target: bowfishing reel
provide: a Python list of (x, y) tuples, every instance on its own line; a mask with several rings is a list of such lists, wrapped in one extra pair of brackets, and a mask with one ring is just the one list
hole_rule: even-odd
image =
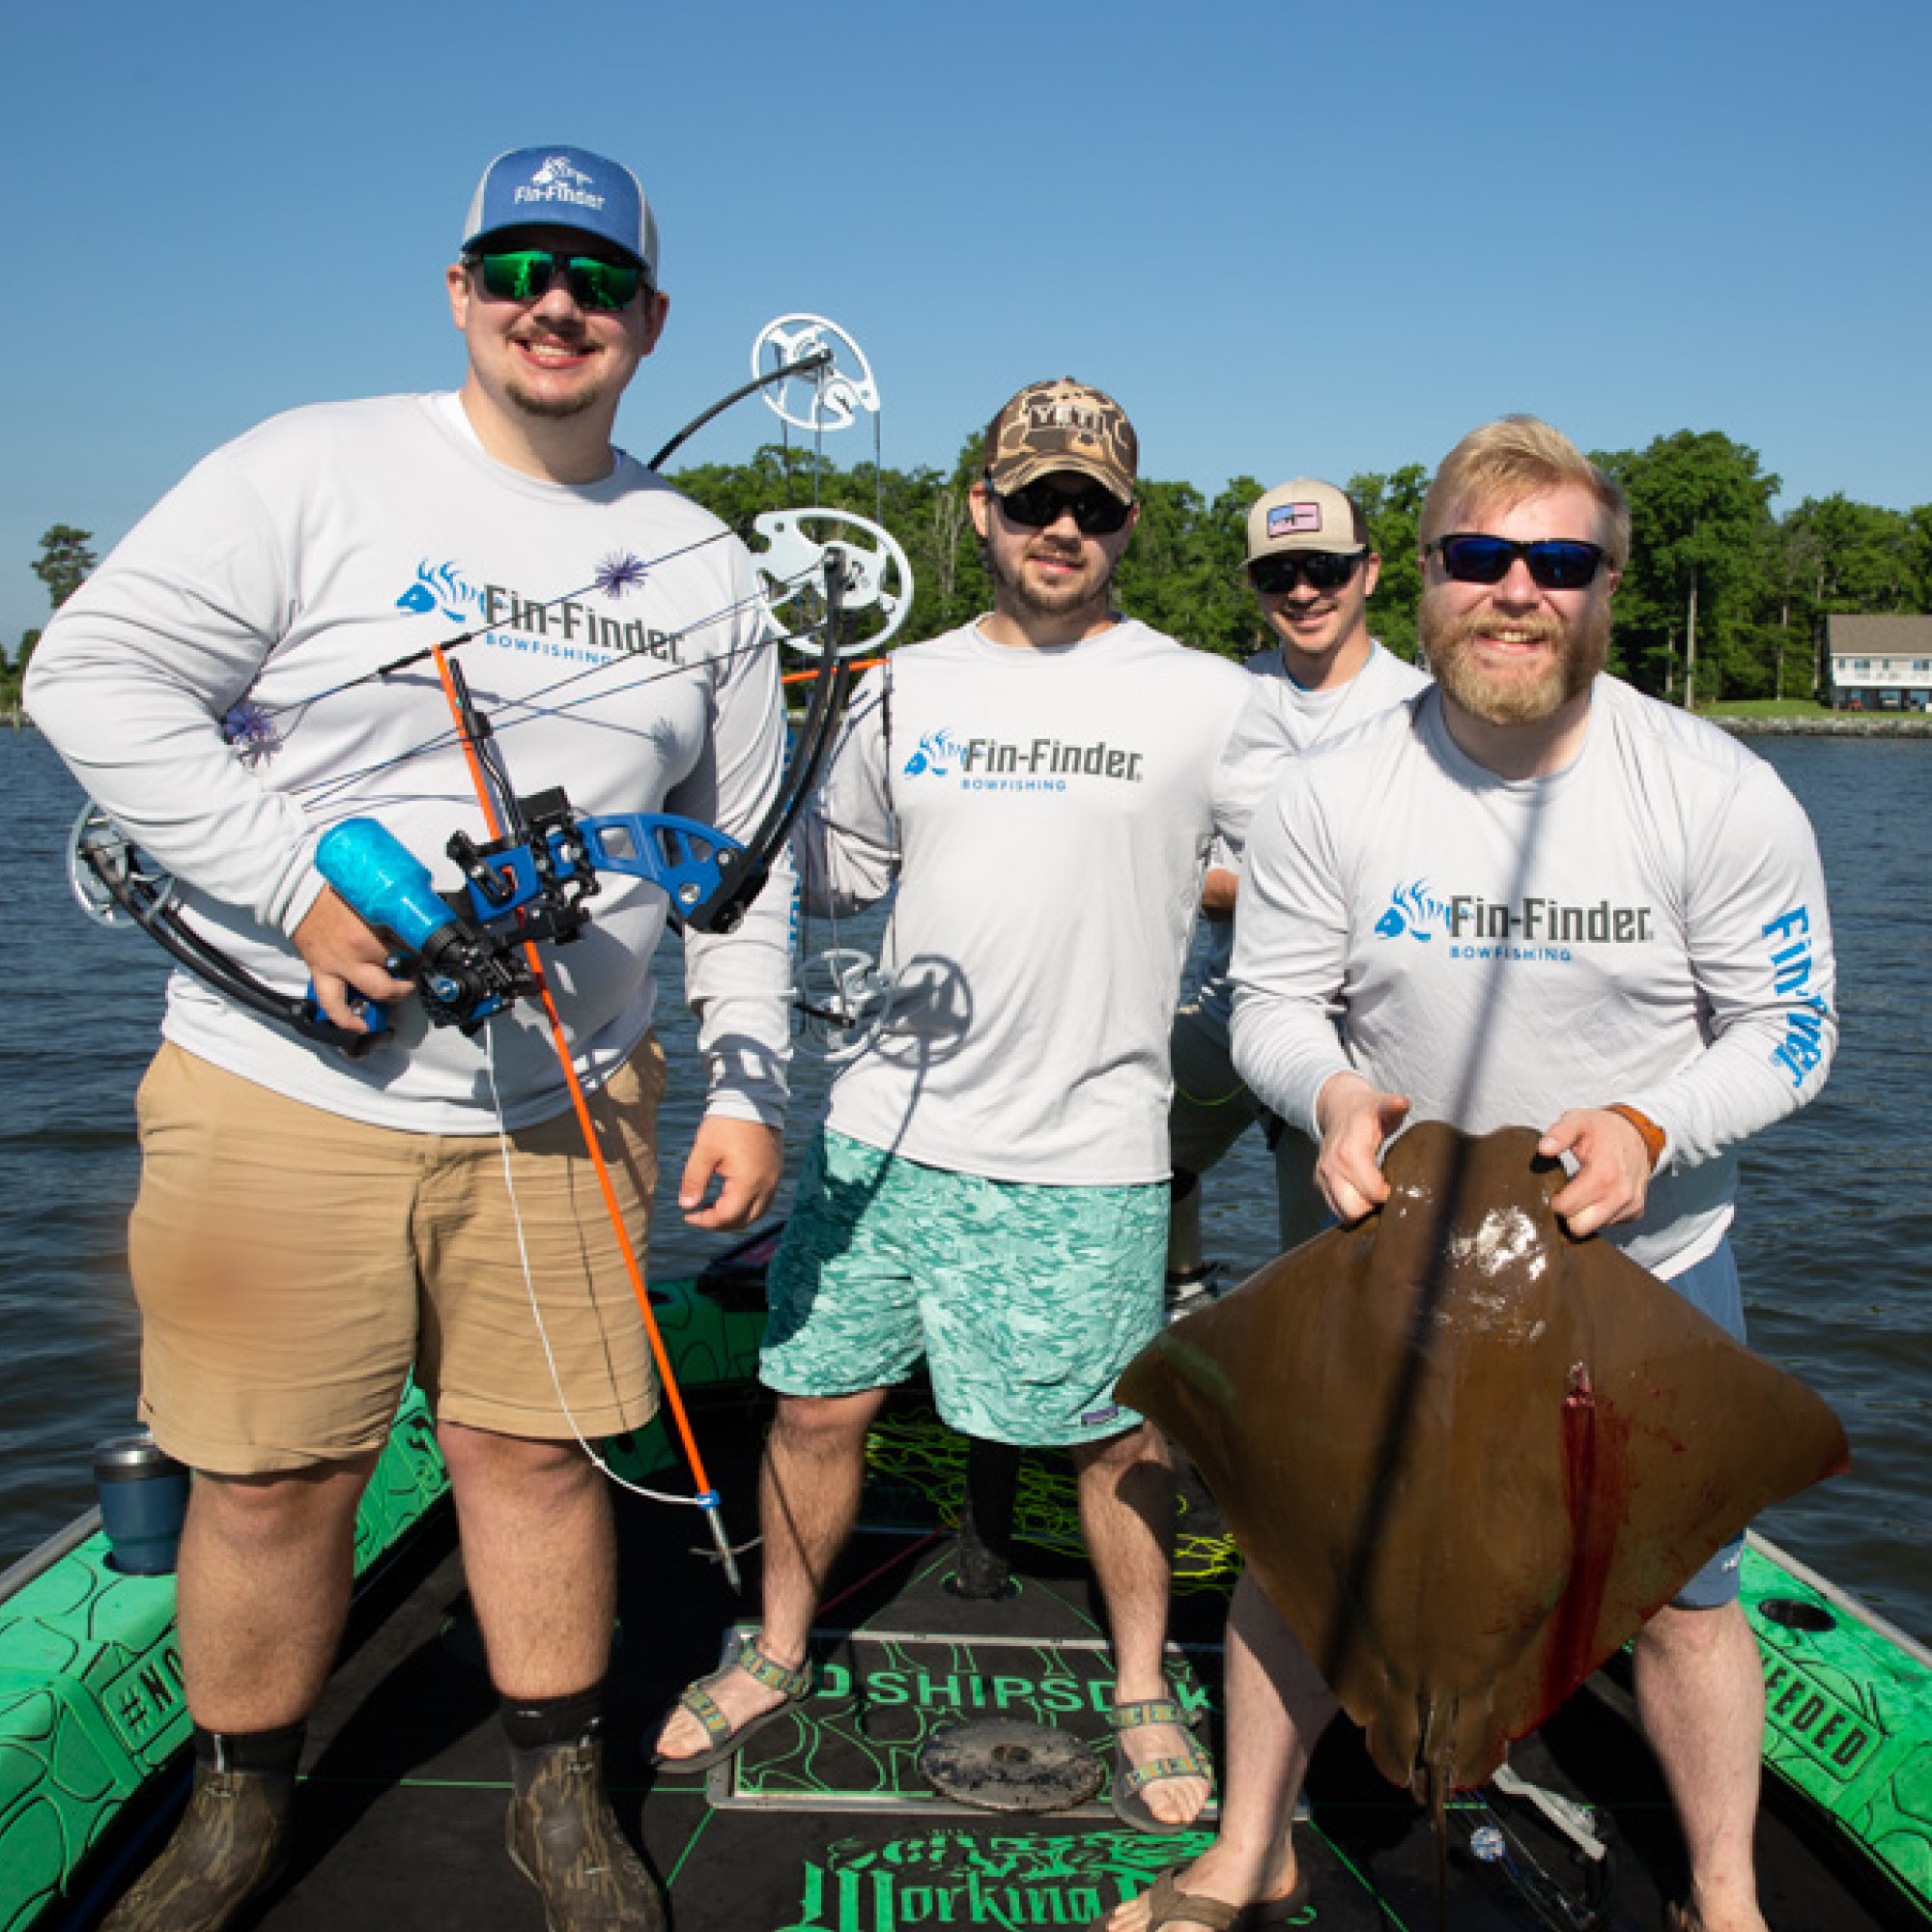
[(795, 978), (795, 1008), (806, 1033), (828, 1063), (838, 1065), (862, 1053), (890, 1020), (897, 988), (896, 976), (864, 950), (836, 945), (800, 960)]
[[(416, 980), (418, 996), (432, 1026), (453, 1025), (472, 1035), (484, 1021), (536, 990), (539, 982), (526, 960), (518, 955), (515, 931), (505, 934), (467, 916), (459, 895), (439, 894), (425, 866), (376, 819), (357, 816), (341, 822), (323, 838), (315, 853), (318, 871), (359, 918), (397, 950), (390, 970)], [(511, 890), (488, 867), (488, 859), (501, 855), (474, 846), (459, 833), (474, 867), (465, 893), (488, 897), (476, 876), (489, 878), (491, 891), (509, 898)], [(559, 902), (540, 909), (535, 922), (551, 925), (550, 938), (575, 938), (583, 922), (579, 907)]]
[(432, 1025), (456, 1025), (467, 1034), (542, 986), (526, 948), (538, 943), (566, 944), (580, 937), (592, 919), (585, 902), (600, 891), (603, 871), (640, 878), (665, 892), (673, 916), (700, 908), (724, 883), (724, 862), (739, 848), (715, 828), (669, 813), (576, 815), (560, 787), (516, 800), (517, 832), (480, 845), (459, 830), (448, 841), (446, 852), (464, 872), (465, 887), (445, 894), (436, 890), (427, 867), (379, 821), (364, 816), (343, 820), (317, 845), (316, 867), (349, 906), (373, 929), (396, 942), (405, 973), (420, 962), (419, 993)]
[[(535, 942), (569, 943), (591, 923), (586, 901), (601, 890), (601, 871), (638, 877), (665, 892), (674, 921), (718, 899), (727, 884), (724, 866), (740, 849), (716, 828), (669, 813), (577, 815), (562, 789), (518, 800), (521, 833), (480, 845), (459, 831), (445, 848), (465, 875), (463, 889), (438, 893), (427, 867), (375, 818), (347, 818), (322, 838), (315, 860), (325, 879), (364, 922), (394, 944), (399, 975), (420, 975), (418, 990), (432, 1025), (456, 1025), (468, 1034), (540, 987), (525, 947)], [(366, 1008), (369, 1033), (351, 1032), (328, 1021), (312, 997), (282, 993), (231, 957), (186, 918), (176, 879), (91, 800), (76, 818), (67, 849), (67, 874), (75, 902), (92, 922), (108, 926), (128, 918), (155, 939), (179, 965), (236, 1004), (322, 1044), (359, 1056), (387, 1030), (382, 1008)]]

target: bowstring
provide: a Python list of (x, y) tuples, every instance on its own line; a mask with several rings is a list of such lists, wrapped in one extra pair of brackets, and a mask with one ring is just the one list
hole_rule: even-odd
[[(273, 720), (293, 711), (303, 711), (338, 695), (429, 662), (437, 651), (450, 652), (488, 634), (495, 626), (487, 621), (313, 693), (258, 707), (265, 719)], [(726, 526), (636, 565), (639, 582), (668, 563), (736, 533)], [(747, 600), (738, 600), (711, 617), (698, 619), (669, 637), (674, 640), (734, 613)], [(592, 583), (560, 593), (527, 608), (541, 611), (600, 587), (595, 579)]]
[[(503, 717), (492, 712), (492, 725), (499, 732), (545, 718), (554, 718), (594, 702), (601, 702), (671, 677), (686, 675), (763, 650), (777, 648), (810, 637), (821, 626), (811, 625), (795, 632), (767, 628), (753, 641), (709, 654), (691, 663), (652, 668), (587, 693), (562, 705), (545, 705), (541, 701), (573, 685), (619, 668), (611, 660), (578, 668), (523, 696), (497, 699), (501, 710), (522, 715)], [(461, 734), (447, 726), (421, 743), (351, 771), (291, 787), (286, 795), (323, 803), (367, 778), (459, 743)], [(761, 606), (771, 614), (768, 595), (759, 590), (666, 637), (673, 644)], [(369, 682), (376, 672), (355, 682)]]
[[(522, 714), (492, 723), (499, 730), (542, 718), (555, 718), (582, 704), (612, 698), (671, 676), (686, 674), (768, 647), (795, 646), (823, 629), (822, 621), (795, 630), (768, 630), (754, 642), (713, 653), (696, 662), (650, 670), (607, 686), (566, 706), (544, 706), (540, 701), (574, 684), (616, 668), (608, 661), (582, 666), (521, 696), (498, 699), (504, 709)], [(289, 728), (297, 728), (311, 707), (362, 685), (389, 678), (487, 635), (493, 627), (485, 623), (317, 692), (258, 708), (266, 721), (299, 712)], [(415, 746), (356, 769), (290, 788), (288, 795), (322, 805), (364, 780), (422, 756), (434, 755), (460, 741), (460, 733), (448, 728)], [(672, 647), (760, 606), (777, 621), (772, 593), (760, 588), (664, 636)], [(736, 533), (727, 526), (639, 564), (642, 578), (683, 556)], [(875, 526), (884, 530), (881, 412), (873, 409)], [(812, 508), (821, 508), (823, 410), (814, 410)], [(787, 509), (793, 508), (788, 417), (781, 416)], [(781, 581), (781, 609), (810, 582), (809, 574)], [(810, 372), (815, 390), (821, 394), (837, 374), (836, 364)], [(533, 608), (545, 610), (583, 593), (571, 589)]]
[[(810, 1037), (812, 992), (809, 977), (809, 962), (813, 958), (811, 896), (808, 867), (815, 862), (814, 842), (808, 820), (817, 814), (818, 801), (816, 795), (801, 803), (799, 823), (792, 843), (798, 872), (796, 885), (798, 917), (793, 925), (797, 935), (793, 966), (794, 1004), (799, 1013), (797, 1032), (801, 1038)], [(817, 407), (813, 408), (812, 482), (812, 508), (822, 507), (823, 397), (832, 371), (820, 370), (813, 379)], [(828, 895), (827, 930), (833, 953), (840, 948), (836, 906)], [(821, 788), (829, 772), (833, 753), (829, 753), (818, 781)], [(872, 412), (876, 453), (881, 412)], [(789, 420), (781, 414), (781, 422), (788, 440)], [(785, 465), (788, 489), (791, 473), (788, 457)], [(874, 521), (884, 528), (882, 516)]]
[[(811, 943), (811, 889), (814, 869), (823, 862), (824, 922), (829, 944), (825, 952), (835, 957), (842, 952), (837, 895), (832, 889), (829, 836), (817, 838), (809, 824), (802, 824), (802, 836), (794, 841), (798, 877), (800, 943), (797, 980), (802, 1033), (811, 1026), (811, 989), (806, 974), (807, 963), (815, 956)], [(838, 1002), (828, 1010), (845, 1010), (854, 1023), (843, 1030), (848, 1036), (842, 1047), (824, 1041), (828, 1058), (849, 1058), (857, 1051), (852, 1037), (863, 1039), (867, 1030), (883, 1027), (891, 1010), (892, 994), (888, 993), (884, 1009), (869, 1021), (828, 965), (828, 1000)], [(866, 999), (878, 999), (877, 980), (888, 976), (887, 954), (895, 934), (890, 907), (871, 972), (861, 975)], [(874, 523), (884, 529), (883, 452), (881, 412), (873, 411), (873, 470)], [(802, 809), (801, 818), (823, 817), (815, 797)], [(827, 759), (821, 787), (837, 753), (837, 746)], [(889, 692), (891, 672), (883, 672)]]

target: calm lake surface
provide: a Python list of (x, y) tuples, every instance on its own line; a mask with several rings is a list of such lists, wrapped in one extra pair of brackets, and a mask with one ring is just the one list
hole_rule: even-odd
[[(1810, 812), (1822, 844), (1837, 936), (1844, 1038), (1823, 1098), (1748, 1148), (1737, 1238), (1755, 1346), (1809, 1381), (1838, 1408), (1854, 1442), (1853, 1471), (1767, 1516), (1764, 1530), (1923, 1640), (1932, 1641), (1932, 1444), (1927, 1389), (1932, 1320), (1932, 1029), (1925, 984), (1932, 936), (1922, 838), (1932, 823), (1932, 741), (1756, 739)], [(9, 828), (0, 873), (13, 932), (13, 981), (0, 1005), (0, 1566), (29, 1548), (90, 1503), (89, 1445), (132, 1422), (137, 1329), (124, 1278), (125, 1218), (137, 1180), (131, 1096), (156, 1041), (163, 955), (136, 930), (89, 925), (71, 902), (62, 859), (80, 793), (37, 733), (0, 729), (0, 810)], [(1253, 1136), (1208, 1180), (1208, 1250), (1244, 1271), (1271, 1258), (1271, 1177)], [(666, 1112), (668, 1171), (674, 1177), (696, 1118), (687, 1023), (671, 999), (663, 1017), (674, 1080)], [(723, 1244), (687, 1234), (668, 1211), (651, 1260), (659, 1273), (685, 1273)], [(798, 1123), (812, 1120), (823, 1069), (801, 1061)], [(675, 947), (662, 962), (676, 985)]]

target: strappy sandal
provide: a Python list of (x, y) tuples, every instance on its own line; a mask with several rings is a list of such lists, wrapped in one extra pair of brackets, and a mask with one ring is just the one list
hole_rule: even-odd
[(1163, 1928), (1184, 1923), (1206, 1926), (1209, 1932), (1267, 1932), (1267, 1928), (1289, 1925), (1310, 1904), (1311, 1889), (1307, 1875), (1300, 1875), (1291, 1892), (1280, 1898), (1242, 1906), (1180, 1889), (1177, 1875), (1181, 1868), (1174, 1865), (1158, 1873), (1148, 1894), (1151, 1915), (1144, 1932), (1163, 1932)]
[(1122, 1744), (1122, 1732), (1153, 1725), (1170, 1725), (1188, 1732), (1188, 1719), (1178, 1702), (1171, 1698), (1156, 1698), (1114, 1706), (1107, 1711), (1107, 1721), (1115, 1734), (1112, 1809), (1121, 1822), (1145, 1834), (1169, 1835), (1194, 1829), (1194, 1820), (1176, 1823), (1158, 1818), (1140, 1795), (1153, 1782), (1196, 1776), (1208, 1781), (1210, 1799), (1214, 1788), (1214, 1767), (1206, 1752), (1189, 1736), (1181, 1755), (1156, 1758), (1137, 1766), (1129, 1764)]
[[(667, 1713), (666, 1724), (675, 1710), (687, 1711), (698, 1720), (710, 1742), (708, 1747), (691, 1755), (670, 1756), (654, 1747), (652, 1761), (655, 1768), (675, 1773), (704, 1771), (734, 1756), (756, 1732), (786, 1714), (810, 1695), (815, 1685), (810, 1661), (796, 1669), (788, 1669), (764, 1655), (750, 1637), (733, 1637), (719, 1669), (686, 1687), (671, 1713)], [(735, 1669), (781, 1694), (782, 1702), (733, 1726), (707, 1688), (719, 1684)], [(661, 1723), (657, 1736), (661, 1740), (664, 1727)]]

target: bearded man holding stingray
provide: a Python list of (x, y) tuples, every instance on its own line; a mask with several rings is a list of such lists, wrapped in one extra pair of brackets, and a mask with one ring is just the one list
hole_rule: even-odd
[[(1741, 1340), (1742, 1300), (1729, 1245), (1739, 1142), (1814, 1096), (1836, 1045), (1832, 942), (1816, 843), (1803, 810), (1769, 767), (1719, 731), (1605, 675), (1612, 598), (1630, 549), (1630, 513), (1615, 484), (1548, 424), (1514, 416), (1475, 430), (1445, 459), (1423, 508), (1421, 637), (1437, 687), (1287, 768), (1253, 825), (1235, 961), (1234, 1061), (1255, 1094), (1320, 1142), (1317, 1179), (1340, 1222), (1358, 1223), (1390, 1198), (1380, 1156), (1406, 1121), (1438, 1120), (1471, 1134), (1527, 1123), (1567, 1176), (1549, 1204), (1574, 1238), (1601, 1234)], [(1687, 1932), (1764, 1932), (1751, 1857), (1764, 1708), (1759, 1654), (1738, 1600), (1740, 1543), (1730, 1544), (1643, 1626), (1634, 1644), (1637, 1704), (1684, 1830), (1691, 1886), (1669, 1921)], [(1230, 1624), (1225, 1701), (1230, 1726), (1220, 1834), (1206, 1855), (1108, 1917), (1106, 1930), (1271, 1923), (1302, 1893), (1289, 1821), (1311, 1749), (1337, 1705), (1302, 1644), (1250, 1576), (1238, 1586)]]

